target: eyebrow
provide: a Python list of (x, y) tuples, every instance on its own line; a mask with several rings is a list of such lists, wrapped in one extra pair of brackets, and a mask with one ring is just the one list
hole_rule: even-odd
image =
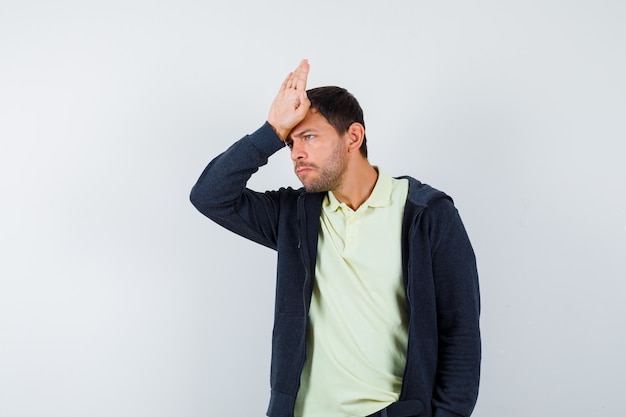
[(300, 131), (295, 134), (292, 133), (289, 137), (297, 137), (305, 135), (309, 133), (315, 133), (318, 131), (314, 128), (305, 128), (304, 130)]

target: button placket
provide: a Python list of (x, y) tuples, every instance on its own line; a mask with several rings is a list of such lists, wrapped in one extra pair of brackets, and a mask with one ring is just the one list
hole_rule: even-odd
[(359, 230), (358, 225), (358, 221), (359, 213), (353, 212), (347, 212), (346, 215), (347, 218), (346, 223), (346, 239), (344, 251), (347, 254), (354, 253), (357, 247), (358, 243), (358, 232)]

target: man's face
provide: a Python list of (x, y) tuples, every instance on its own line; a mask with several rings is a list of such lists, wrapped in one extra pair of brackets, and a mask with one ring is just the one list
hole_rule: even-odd
[(330, 125), (324, 117), (315, 110), (310, 110), (305, 118), (292, 130), (290, 135), (285, 141), (291, 150), (291, 156), (296, 174), (308, 192), (319, 192), (337, 189), (341, 184), (343, 175), (347, 165), (347, 151), (345, 138), (336, 131), (334, 127)]

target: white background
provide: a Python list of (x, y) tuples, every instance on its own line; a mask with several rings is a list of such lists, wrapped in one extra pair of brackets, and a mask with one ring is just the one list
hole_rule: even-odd
[[(579, 416), (625, 416), (626, 369), (624, 324), (626, 317), (626, 169), (624, 165), (626, 130), (626, 3), (619, 0), (469, 1), (214, 1), (168, 0), (58, 1), (0, 0), (0, 417), (264, 416), (269, 396), (269, 353), (273, 310), (275, 253), (226, 232), (198, 214), (188, 201), (188, 192), (207, 162), (234, 141), (262, 124), (273, 96), (284, 77), (305, 56), (311, 62), (310, 87), (332, 84), (348, 87), (365, 109), (371, 161), (392, 175), (410, 174), (454, 196), (477, 253), (482, 286), (484, 354), (481, 392), (474, 417)], [(252, 186), (260, 190), (298, 184), (283, 150), (253, 180)]]

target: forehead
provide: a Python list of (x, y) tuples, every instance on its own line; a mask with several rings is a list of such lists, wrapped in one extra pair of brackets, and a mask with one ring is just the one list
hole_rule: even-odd
[(335, 130), (328, 122), (324, 116), (314, 109), (310, 109), (304, 119), (297, 125), (292, 129), (290, 136), (299, 136), (304, 132), (314, 130), (319, 131), (323, 131), (331, 129)]

